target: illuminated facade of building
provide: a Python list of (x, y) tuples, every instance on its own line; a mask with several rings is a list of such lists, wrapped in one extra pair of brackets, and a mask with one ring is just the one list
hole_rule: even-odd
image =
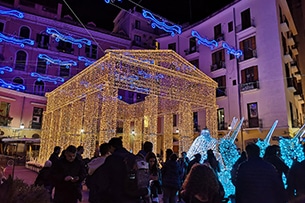
[[(279, 121), (274, 133), (273, 141), (279, 136), (292, 136), (304, 122), (303, 106), (304, 100), (301, 84), (301, 76), (298, 66), (298, 52), (294, 38), (298, 34), (286, 0), (272, 0), (268, 1), (260, 0), (253, 1), (239, 0), (229, 5), (199, 22), (183, 29), (181, 34), (173, 36), (165, 35), (156, 39), (159, 43), (160, 49), (172, 49), (189, 61), (213, 79), (218, 82), (217, 97), (218, 110), (217, 111), (219, 136), (226, 133), (227, 128), (233, 117), (245, 118), (244, 124), (238, 138), (238, 144), (241, 148), (249, 141), (265, 137), (275, 120)], [(199, 124), (205, 123), (204, 112), (198, 112), (198, 120)]]
[(83, 27), (69, 16), (62, 17), (62, 5), (58, 4), (54, 7), (48, 7), (26, 1), (12, 0), (11, 1), (3, 0), (0, 3), (0, 106), (0, 129), (4, 132), (4, 136), (22, 137), (30, 137), (35, 133), (40, 134), (42, 122), (42, 115), (46, 108), (46, 102), (45, 93), (53, 90), (68, 80), (104, 55), (104, 50), (112, 48), (119, 49), (123, 49), (130, 48), (131, 42), (127, 37), (121, 36), (99, 28), (96, 28), (92, 22), (88, 23)]

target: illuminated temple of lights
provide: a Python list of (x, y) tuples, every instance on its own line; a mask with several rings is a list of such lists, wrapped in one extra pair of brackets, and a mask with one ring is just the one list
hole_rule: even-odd
[[(107, 50), (106, 55), (62, 85), (53, 91), (47, 94), (47, 105), (42, 126), (41, 145), (38, 162), (42, 163), (47, 160), (56, 145), (64, 148), (71, 144), (76, 146), (83, 145), (85, 150), (83, 157), (92, 157), (96, 148), (96, 143), (108, 142), (113, 137), (118, 136), (116, 131), (118, 122), (124, 123), (122, 136), (124, 148), (136, 152), (140, 150), (142, 141), (150, 141), (157, 147), (157, 140), (158, 118), (161, 120), (163, 141), (160, 147), (163, 151), (173, 147), (173, 114), (178, 114), (179, 138), (179, 152), (188, 151), (194, 138), (193, 123), (193, 111), (205, 110), (206, 125), (210, 131), (212, 137), (216, 137), (217, 133), (216, 94), (217, 83), (172, 50)], [(118, 90), (123, 90), (145, 94), (146, 96), (144, 101), (132, 104), (126, 103), (118, 98)]]

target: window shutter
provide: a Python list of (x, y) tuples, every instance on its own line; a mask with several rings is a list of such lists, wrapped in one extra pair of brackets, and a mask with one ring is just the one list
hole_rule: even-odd
[(258, 67), (257, 66), (253, 66), (254, 77), (254, 81), (258, 81)]
[(246, 75), (245, 70), (242, 70), (241, 72), (242, 80), (242, 84), (246, 83)]

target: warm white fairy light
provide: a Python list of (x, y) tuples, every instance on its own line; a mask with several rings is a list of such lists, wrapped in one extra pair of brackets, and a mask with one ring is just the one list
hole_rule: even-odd
[[(41, 145), (40, 162), (44, 162), (52, 152), (55, 145), (59, 145), (63, 148), (71, 144), (86, 146), (84, 157), (90, 157), (95, 150), (95, 143), (108, 142), (110, 138), (116, 136), (116, 128), (118, 120), (123, 122), (124, 129), (122, 134), (124, 145), (127, 144), (126, 148), (131, 149), (130, 129), (125, 122), (134, 123), (133, 149), (136, 153), (141, 147), (143, 141), (149, 140), (157, 144), (157, 118), (164, 115), (164, 145), (162, 150), (172, 147), (172, 123), (168, 116), (175, 113), (180, 115), (179, 128), (181, 150), (185, 150), (191, 145), (190, 141), (193, 136), (192, 112), (196, 109), (206, 109), (207, 126), (214, 137), (217, 133), (216, 104), (216, 93), (217, 83), (172, 50), (107, 50), (106, 55), (59, 87), (46, 95), (48, 99), (46, 112), (44, 114)], [(122, 101), (118, 99), (118, 89), (147, 94), (144, 102), (128, 105), (122, 105)], [(171, 137), (171, 140), (167, 139), (166, 134)], [(144, 127), (145, 121), (149, 124)], [(85, 129), (82, 134), (80, 129)]]

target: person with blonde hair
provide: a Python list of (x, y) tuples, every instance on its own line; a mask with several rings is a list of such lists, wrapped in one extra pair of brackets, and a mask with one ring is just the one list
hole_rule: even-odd
[(182, 190), (181, 194), (183, 199), (186, 203), (221, 203), (224, 196), (224, 192), (223, 188), (216, 175), (212, 168), (205, 164), (199, 164), (197, 163), (193, 165), (182, 186)]

